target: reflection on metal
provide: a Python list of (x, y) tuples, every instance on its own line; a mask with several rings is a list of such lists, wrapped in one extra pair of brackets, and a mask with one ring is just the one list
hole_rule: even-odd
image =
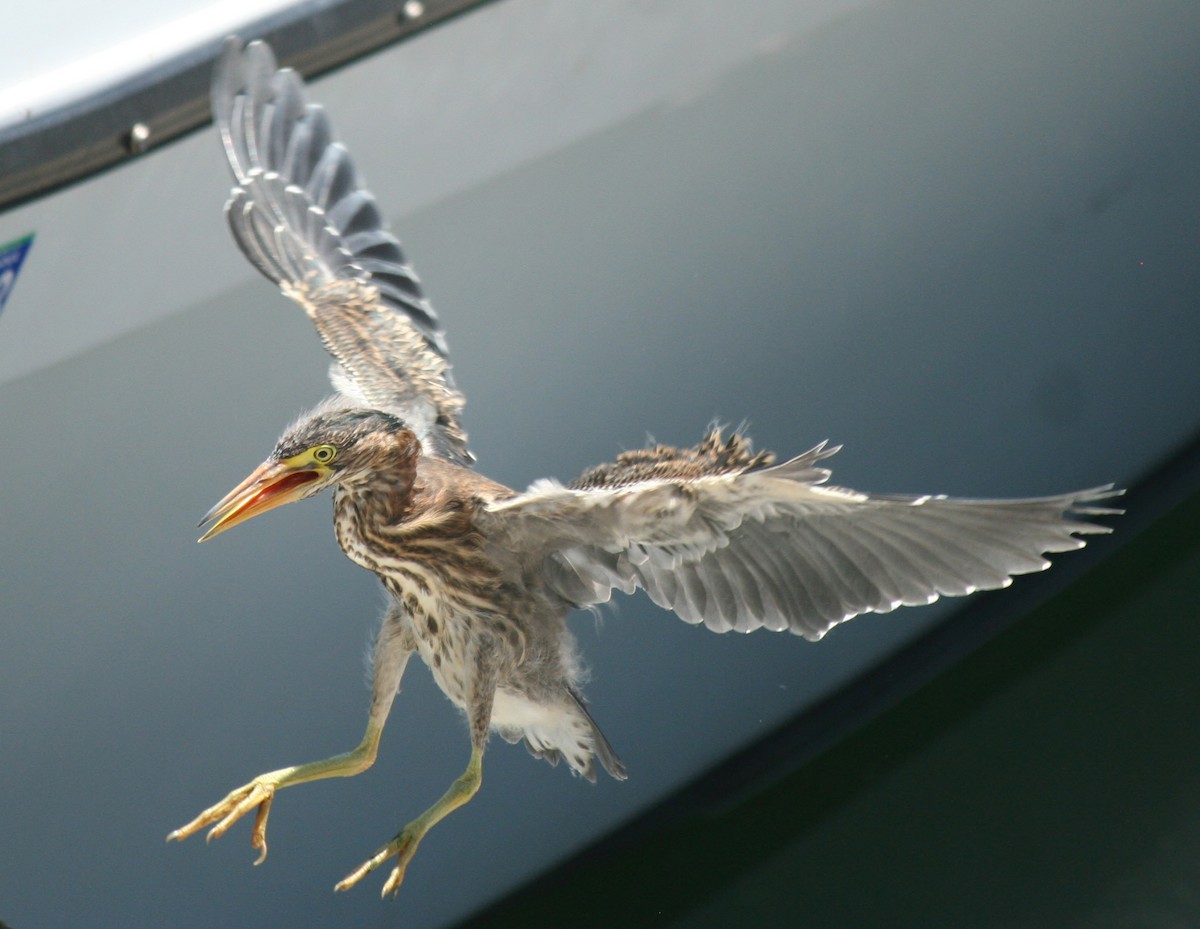
[[(0, 131), (0, 211), (105, 170), (144, 151), (152, 139), (155, 147), (209, 123), (208, 80), (220, 43), (220, 37), (188, 55), (111, 91), (97, 92), (92, 99)], [(245, 36), (267, 38), (280, 53), (281, 60), (307, 77), (324, 73), (487, 2), (483, 0), (408, 0), (398, 12), (394, 4), (375, 0), (343, 0), (316, 18), (306, 15), (308, 7), (245, 25)], [(131, 128), (130, 113), (136, 118)]]
[(131, 154), (139, 154), (146, 150), (149, 144), (151, 136), (150, 128), (144, 122), (137, 122), (131, 128), (127, 136), (127, 148)]

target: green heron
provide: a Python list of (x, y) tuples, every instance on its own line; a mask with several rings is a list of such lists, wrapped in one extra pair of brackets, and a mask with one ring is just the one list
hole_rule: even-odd
[(1009, 585), (1013, 575), (1046, 569), (1045, 554), (1081, 548), (1081, 535), (1111, 531), (1087, 518), (1120, 513), (1096, 503), (1119, 493), (1109, 485), (1057, 496), (1007, 500), (871, 494), (825, 485), (830, 472), (819, 464), (839, 449), (822, 444), (781, 464), (739, 434), (713, 430), (696, 448), (655, 447), (623, 454), (566, 485), (543, 479), (521, 494), (476, 473), (459, 418), (465, 401), (452, 380), (442, 329), (406, 259), (319, 105), (305, 103), (303, 83), (291, 69), (278, 70), (268, 45), (230, 40), (217, 64), (213, 88), (214, 118), (237, 183), (225, 210), (236, 242), (253, 264), (305, 310), (335, 361), (330, 375), (337, 392), (283, 433), (269, 457), (205, 516), (202, 541), (268, 510), (333, 488), (336, 537), (349, 558), (378, 575), (391, 597), (375, 646), (370, 707), (365, 734), (356, 748), (336, 757), (261, 774), (169, 836), (183, 839), (208, 826), (214, 838), (253, 809), (252, 845), (265, 857), (268, 814), (277, 790), (308, 781), (357, 774), (370, 766), (407, 661), (418, 653), (447, 697), (466, 714), (472, 744), (469, 764), (444, 795), (336, 886), (344, 890), (393, 857), (397, 860), (382, 893), (395, 894), (419, 842), (433, 825), (477, 793), (489, 731), (594, 781), (596, 761), (617, 780), (626, 769), (589, 714), (579, 691), (580, 667), (566, 618), (573, 610), (607, 602), (614, 590), (644, 589), (656, 604), (716, 631), (786, 630), (814, 640), (850, 617)]

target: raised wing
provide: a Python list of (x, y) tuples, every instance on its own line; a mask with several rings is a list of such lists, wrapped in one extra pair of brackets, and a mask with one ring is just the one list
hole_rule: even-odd
[(304, 308), (336, 363), (330, 374), (335, 387), (355, 403), (394, 412), (404, 418), (433, 453), (467, 464), (472, 460), (459, 419), (465, 399), (455, 387), (446, 358), (447, 348), (438, 318), (369, 191), (365, 189), (347, 150), (335, 140), (323, 108), (305, 102), (303, 82), (292, 69), (278, 69), (270, 47), (259, 41), (246, 46), (230, 38), (215, 69), (212, 92), (213, 117), (237, 184), (225, 209), (236, 242), (255, 267)]
[(661, 448), (622, 457), (617, 464), (594, 469), (570, 487), (543, 480), (524, 494), (492, 505), (483, 516), (490, 530), (508, 550), (521, 552), (525, 567), (571, 603), (581, 606), (607, 601), (614, 587), (629, 593), (642, 586), (655, 603), (715, 631), (788, 630), (816, 641), (834, 626), (855, 616), (1009, 585), (1014, 575), (1042, 570), (1050, 565), (1043, 555), (1084, 547), (1078, 536), (1112, 531), (1086, 519), (1122, 512), (1093, 504), (1121, 493), (1106, 486), (1058, 496), (1008, 500), (976, 500), (929, 496), (877, 495), (822, 485), (831, 472), (816, 464), (838, 450), (821, 445), (783, 464), (769, 466), (769, 457), (740, 454), (721, 464), (703, 450), (729, 448), (716, 434), (692, 451)]

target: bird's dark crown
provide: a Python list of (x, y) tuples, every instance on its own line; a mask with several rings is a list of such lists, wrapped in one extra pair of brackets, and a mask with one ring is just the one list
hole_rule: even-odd
[(360, 408), (320, 408), (305, 416), (284, 432), (277, 443), (272, 456), (279, 460), (288, 459), (316, 446), (333, 445), (339, 453), (330, 465), (337, 470), (365, 464), (382, 452), (394, 454), (397, 442), (407, 444), (405, 440), (415, 444), (415, 437), (405, 422), (398, 417), (383, 411)]

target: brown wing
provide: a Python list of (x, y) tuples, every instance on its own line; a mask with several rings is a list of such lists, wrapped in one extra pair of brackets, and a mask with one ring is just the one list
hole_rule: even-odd
[[(614, 587), (629, 592), (642, 586), (655, 603), (716, 631), (789, 630), (816, 641), (836, 624), (866, 612), (879, 612), (1008, 585), (1014, 575), (1041, 570), (1049, 565), (1043, 554), (1081, 548), (1085, 542), (1076, 536), (1111, 531), (1085, 518), (1121, 512), (1092, 504), (1120, 493), (1106, 486), (1052, 497), (1009, 500), (971, 500), (932, 496), (876, 495), (822, 485), (830, 473), (817, 463), (837, 451), (822, 445), (775, 467), (747, 454), (722, 471), (710, 451), (724, 445), (717, 435), (693, 450), (658, 449), (588, 472), (578, 487), (541, 482), (521, 496), (493, 504), (484, 515), (488, 529), (508, 550), (521, 552), (527, 568), (572, 604), (582, 606), (607, 601)], [(638, 479), (635, 471), (654, 458), (659, 472), (678, 472)]]
[(396, 413), (408, 422), (432, 452), (465, 463), (472, 461), (459, 420), (464, 400), (451, 378), (443, 330), (400, 246), (358, 174), (347, 150), (335, 140), (322, 107), (305, 103), (303, 81), (290, 69), (278, 69), (269, 46), (257, 41), (243, 48), (237, 39), (229, 39), (217, 65), (212, 90), (214, 119), (237, 184), (225, 209), (236, 243), (255, 266), (305, 309), (336, 364), (330, 375), (335, 387), (354, 402)]

